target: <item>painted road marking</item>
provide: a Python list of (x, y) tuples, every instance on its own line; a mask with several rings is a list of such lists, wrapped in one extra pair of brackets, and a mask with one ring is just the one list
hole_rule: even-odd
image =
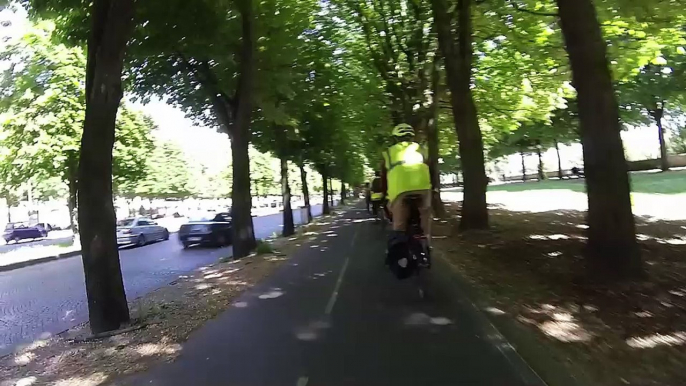
[[(340, 272), (333, 292), (326, 306), (325, 311), (325, 315), (329, 315), (331, 314), (336, 302), (344, 276), (347, 270), (349, 264), (350, 258), (346, 257), (342, 268)], [(351, 249), (354, 249), (355, 242), (360, 228), (359, 226), (355, 231), (351, 244)]]

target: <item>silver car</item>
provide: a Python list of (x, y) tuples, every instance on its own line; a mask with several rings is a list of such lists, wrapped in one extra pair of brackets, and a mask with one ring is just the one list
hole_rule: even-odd
[(136, 217), (134, 218), (126, 218), (117, 222), (117, 242), (119, 246), (135, 244), (137, 246), (143, 246), (150, 242), (169, 239), (169, 232), (166, 228), (159, 225), (151, 219), (143, 217)]

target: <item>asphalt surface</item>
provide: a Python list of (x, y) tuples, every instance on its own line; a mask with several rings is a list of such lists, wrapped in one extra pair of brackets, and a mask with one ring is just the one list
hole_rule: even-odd
[(385, 235), (379, 225), (369, 220), (365, 211), (357, 209), (350, 211), (333, 222), (332, 228), (315, 237), (272, 276), (237, 299), (233, 307), (192, 334), (176, 361), (159, 365), (148, 372), (122, 380), (123, 385), (178, 385), (363, 386), (471, 385), (505, 386), (542, 385), (537, 377), (474, 307), (452, 287), (449, 269), (437, 263), (425, 279), (429, 297), (419, 298), (418, 282), (413, 280), (397, 281), (383, 265)]
[[(82, 262), (80, 256), (68, 258), (0, 273), (0, 355), (10, 352), (18, 345), (32, 342), (36, 339), (58, 333), (86, 321), (88, 315)], [(202, 266), (215, 262), (222, 257), (231, 256), (233, 248), (192, 248), (184, 251), (175, 234), (171, 234), (170, 240), (147, 245), (140, 248), (125, 247), (120, 250), (120, 261), (128, 300), (134, 299), (174, 280), (179, 276)], [(266, 238), (281, 231), (282, 221), (282, 213), (253, 218), (256, 238)], [(294, 219), (295, 223), (301, 223), (301, 211), (294, 210)], [(321, 206), (313, 206), (313, 215), (317, 216), (321, 214)]]

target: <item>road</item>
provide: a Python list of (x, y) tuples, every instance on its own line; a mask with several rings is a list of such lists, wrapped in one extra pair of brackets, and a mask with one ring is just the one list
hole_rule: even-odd
[(316, 239), (297, 251), (275, 274), (242, 295), (233, 307), (192, 334), (176, 361), (159, 364), (148, 372), (123, 379), (120, 384), (130, 386), (243, 385), (298, 386), (374, 386), (459, 385), (482, 386), (537, 386), (544, 385), (500, 335), (453, 286), (454, 280), (446, 263), (436, 259), (433, 269), (426, 274), (429, 298), (419, 298), (416, 280), (397, 281), (383, 265), (385, 233), (362, 209), (352, 210), (334, 222), (330, 230), (321, 232)]
[[(87, 304), (83, 271), (80, 255), (72, 258), (64, 259), (0, 273), (0, 355), (11, 352), (14, 346), (32, 341), (40, 337), (58, 333), (87, 320)], [(172, 281), (181, 275), (221, 258), (232, 254), (232, 247), (217, 249), (205, 248), (192, 248), (184, 251), (174, 233), (168, 241), (155, 243), (139, 248), (123, 248), (120, 252), (121, 266), (128, 300), (134, 299)], [(266, 238), (281, 230), (283, 215), (279, 214), (253, 218), (256, 238)], [(294, 221), (301, 224), (300, 210), (294, 210)], [(317, 216), (321, 214), (321, 206), (313, 206), (313, 215)]]

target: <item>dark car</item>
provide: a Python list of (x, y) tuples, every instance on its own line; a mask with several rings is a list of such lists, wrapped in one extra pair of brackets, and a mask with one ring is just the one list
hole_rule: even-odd
[(48, 234), (48, 230), (41, 226), (40, 225), (30, 226), (25, 223), (8, 223), (3, 233), (3, 237), (8, 244), (11, 241), (19, 242), (21, 240), (28, 239), (32, 239), (45, 238)]
[(181, 226), (178, 233), (179, 239), (185, 249), (193, 245), (204, 245), (223, 246), (230, 245), (232, 240), (232, 221), (231, 214), (227, 212), (221, 212), (216, 214), (212, 213), (206, 215), (193, 218), (188, 223)]

